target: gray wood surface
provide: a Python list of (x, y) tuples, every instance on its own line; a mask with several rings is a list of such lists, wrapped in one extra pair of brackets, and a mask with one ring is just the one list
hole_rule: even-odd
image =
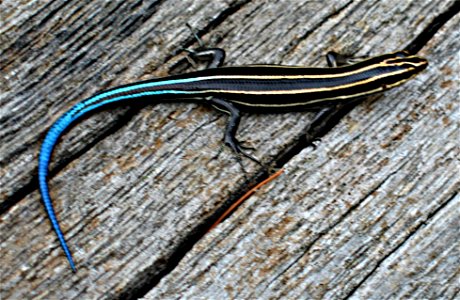
[[(40, 143), (47, 129), (67, 108), (96, 92), (120, 84), (192, 70), (185, 62), (183, 48), (198, 46), (185, 25), (186, 21), (197, 29), (207, 43), (228, 50), (227, 65), (262, 63), (325, 66), (323, 55), (330, 50), (370, 56), (402, 49), (436, 17), (450, 6), (454, 1), (269, 1), (98, 1), (89, 3), (64, 1), (1, 2), (0, 7), (1, 126), (0, 165), (1, 203), (1, 299), (174, 299), (178, 298), (199, 299), (370, 299), (453, 299), (460, 294), (459, 98), (460, 16), (452, 18), (419, 53), (430, 61), (429, 68), (409, 83), (361, 103), (318, 143), (317, 149), (307, 148), (286, 163), (285, 173), (247, 200), (231, 217), (201, 239), (193, 233), (227, 200), (250, 188), (232, 152), (220, 149), (226, 116), (208, 107), (192, 104), (129, 105), (100, 112), (81, 122), (63, 137), (53, 157), (50, 186), (57, 212), (79, 270), (72, 274), (41, 205), (36, 182), (36, 162)], [(257, 149), (254, 154), (267, 164), (299, 140), (313, 115), (308, 112), (267, 115), (252, 115), (244, 117), (239, 136)], [(244, 161), (248, 177), (260, 171), (257, 165)]]

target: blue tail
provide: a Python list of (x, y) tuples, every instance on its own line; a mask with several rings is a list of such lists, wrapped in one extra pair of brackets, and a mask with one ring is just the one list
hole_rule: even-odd
[[(56, 121), (49, 130), (43, 142), (39, 155), (38, 172), (40, 192), (45, 206), (45, 209), (51, 222), (53, 228), (57, 235), (61, 246), (64, 251), (66, 256), (73, 271), (76, 272), (75, 265), (57, 220), (50, 196), (47, 180), (49, 163), (54, 148), (59, 138), (66, 129), (76, 120), (84, 115), (93, 111), (98, 108), (114, 102), (135, 98), (167, 94), (187, 94), (187, 91), (165, 90), (160, 89), (149, 91), (144, 90), (143, 88), (154, 88), (163, 85), (173, 83), (196, 80), (190, 77), (190, 79), (163, 81), (138, 84), (134, 84), (130, 86), (125, 86), (105, 92), (96, 95), (76, 104)], [(129, 95), (130, 91), (137, 91)]]
[(57, 235), (61, 246), (65, 253), (73, 272), (76, 272), (76, 268), (70, 251), (67, 246), (64, 236), (58, 223), (49, 193), (48, 185), (47, 181), (49, 161), (53, 150), (59, 137), (72, 122), (73, 118), (68, 114), (65, 114), (55, 122), (48, 132), (42, 145), (39, 157), (38, 172), (39, 188), (45, 208), (53, 228)]

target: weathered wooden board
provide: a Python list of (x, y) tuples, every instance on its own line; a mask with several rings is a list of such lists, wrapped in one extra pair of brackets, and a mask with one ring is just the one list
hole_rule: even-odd
[(316, 150), (306, 149), (286, 165), (286, 173), (267, 186), (257, 196), (253, 197), (219, 228), (202, 239), (172, 273), (164, 278), (144, 299), (173, 299), (181, 297), (188, 299), (212, 299), (218, 295), (224, 299), (454, 299), (460, 294), (460, 235), (459, 122), (459, 82), (460, 16), (457, 15), (421, 53), (430, 60), (430, 68), (410, 85), (398, 90), (388, 92), (377, 102), (361, 105), (343, 120), (323, 141)]
[[(449, 23), (423, 51), (434, 67), (403, 87), (361, 105), (321, 142), (317, 150), (307, 149), (287, 165), (288, 172), (267, 188), (271, 193), (252, 198), (237, 214), (204, 238), (169, 276), (164, 274), (189, 249), (180, 247), (192, 236), (194, 228), (203, 222), (228, 198), (245, 188), (244, 177), (229, 150), (218, 155), (225, 117), (211, 109), (191, 104), (172, 104), (118, 108), (92, 116), (65, 135), (53, 158), (56, 174), (50, 182), (52, 198), (80, 271), (72, 275), (42, 208), (34, 180), (39, 143), (50, 124), (71, 105), (97, 91), (118, 84), (170, 74), (184, 68), (182, 47), (194, 46), (194, 41), (184, 24), (188, 22), (205, 33), (204, 40), (228, 50), (229, 64), (269, 63), (325, 65), (322, 55), (330, 49), (374, 55), (403, 48), (438, 14), (448, 8), (452, 1), (438, 3), (389, 1), (362, 2), (338, 1), (331, 3), (291, 1), (264, 2), (260, 1), (170, 1), (153, 2), (121, 1), (83, 3), (60, 1), (36, 1), (23, 4), (1, 3), (2, 36), (1, 169), (2, 201), (5, 209), (1, 219), (2, 242), (2, 298), (47, 298), (134, 298), (150, 291), (145, 298), (174, 298), (181, 295), (191, 298), (310, 297), (367, 296), (385, 293), (393, 285), (401, 287), (405, 282), (392, 267), (413, 261), (425, 269), (428, 262), (417, 260), (418, 244), (434, 248), (433, 260), (440, 263), (426, 278), (442, 278), (435, 282), (453, 284), (458, 278), (458, 264), (451, 277), (441, 275), (439, 269), (453, 265), (451, 257), (458, 260), (458, 208), (458, 198), (452, 196), (459, 186), (457, 162), (458, 109), (458, 58), (452, 56), (452, 49), (458, 49), (458, 17)], [(275, 115), (252, 115), (243, 120), (240, 138), (249, 140), (259, 150), (254, 154), (267, 163), (301, 135), (311, 117), (310, 112)], [(396, 289), (395, 295), (417, 296), (417, 289)], [(445, 244), (427, 243), (442, 231)], [(407, 284), (426, 282), (421, 278), (405, 276)], [(444, 289), (446, 298), (459, 291), (454, 287)], [(386, 287), (378, 282), (391, 275), (393, 279)], [(248, 173), (257, 172), (257, 167), (245, 162)], [(433, 285), (423, 296), (438, 295)]]

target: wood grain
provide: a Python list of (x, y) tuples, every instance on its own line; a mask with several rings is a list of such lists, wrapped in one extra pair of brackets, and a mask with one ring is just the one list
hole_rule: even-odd
[[(285, 165), (287, 172), (256, 194), (217, 229), (196, 241), (194, 231), (226, 201), (250, 188), (232, 152), (220, 149), (226, 117), (210, 108), (192, 104), (129, 105), (100, 112), (81, 122), (63, 137), (53, 158), (50, 186), (57, 213), (80, 271), (72, 275), (41, 205), (35, 181), (37, 152), (47, 128), (70, 106), (96, 92), (120, 84), (191, 70), (185, 62), (183, 49), (197, 45), (184, 23), (189, 22), (209, 44), (228, 50), (228, 64), (266, 63), (325, 66), (323, 55), (329, 50), (374, 55), (401, 49), (417, 36), (435, 16), (449, 8), (453, 1), (336, 1), (327, 4), (318, 1), (98, 1), (92, 2), (34, 1), (18, 4), (8, 1), (1, 2), (1, 83), (0, 132), (1, 198), (4, 209), (1, 219), (1, 299), (134, 299), (217, 298), (221, 299), (322, 298), (454, 298), (459, 292), (459, 231), (458, 102), (459, 46), (459, 16), (453, 17), (420, 53), (430, 61), (430, 68), (408, 84), (362, 103), (321, 140), (316, 151), (308, 147)], [(254, 154), (267, 163), (299, 140), (313, 114), (309, 112), (245, 116), (239, 135), (257, 149)], [(244, 161), (249, 176), (260, 171), (256, 165)]]

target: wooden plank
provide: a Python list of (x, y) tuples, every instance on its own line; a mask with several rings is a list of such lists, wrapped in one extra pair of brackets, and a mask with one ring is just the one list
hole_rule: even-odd
[[(188, 105), (158, 105), (138, 109), (113, 111), (94, 116), (68, 133), (55, 156), (55, 161), (64, 168), (51, 181), (52, 196), (80, 270), (76, 275), (71, 274), (43, 212), (37, 193), (34, 189), (2, 215), (2, 250), (3, 298), (101, 298), (136, 297), (152, 287), (150, 283), (162, 277), (165, 267), (181, 249), (177, 249), (191, 234), (196, 225), (202, 223), (222, 202), (244, 186), (244, 179), (231, 154), (225, 151), (217, 158), (225, 118), (210, 109)], [(198, 28), (213, 28), (206, 38), (229, 50), (229, 63), (271, 63), (325, 65), (320, 55), (331, 49), (374, 54), (400, 49), (429, 23), (432, 17), (447, 8), (448, 4), (386, 2), (352, 3), (338, 0), (333, 6), (318, 2), (296, 3), (281, 1), (268, 4), (229, 2), (193, 2), (183, 20), (177, 10), (184, 2), (163, 1), (152, 7), (116, 1), (112, 8), (69, 4), (58, 9), (65, 2), (55, 2), (56, 17), (48, 17), (54, 8), (35, 15), (36, 32), (23, 29), (35, 44), (38, 39), (51, 54), (43, 54), (40, 47), (25, 51), (8, 74), (22, 74), (22, 83), (39, 74), (31, 89), (20, 89), (35, 111), (23, 115), (14, 129), (23, 138), (9, 141), (11, 150), (4, 174), (10, 179), (2, 181), (2, 194), (7, 199), (31, 181), (32, 166), (43, 132), (56, 117), (52, 114), (63, 111), (75, 102), (61, 99), (81, 99), (104, 87), (150, 77), (153, 69), (156, 76), (164, 75), (177, 66), (180, 56), (169, 57), (171, 52), (189, 44), (191, 39), (183, 24), (186, 20)], [(425, 126), (437, 117), (436, 112), (426, 113), (428, 105), (421, 105), (432, 82), (426, 76), (417, 83), (428, 83), (424, 93), (418, 94), (406, 84), (404, 99), (396, 107), (391, 97), (401, 100), (401, 89), (381, 97), (378, 102), (365, 104), (348, 119), (349, 126), (331, 134), (317, 151), (296, 160), (300, 165), (306, 158), (317, 173), (311, 180), (337, 166), (347, 169), (345, 162), (353, 152), (361, 162), (373, 153), (378, 157), (406, 151), (408, 134), (400, 140), (394, 133), (407, 127), (398, 124), (396, 110), (404, 121), (408, 110), (424, 115)], [(178, 281), (173, 278), (184, 278), (183, 288), (190, 287), (197, 270), (206, 270), (207, 278), (181, 294), (206, 295), (206, 286), (221, 296), (218, 286), (228, 265), (220, 265), (221, 269), (201, 269), (196, 266), (203, 258), (203, 253), (218, 257), (231, 255), (228, 244), (237, 241), (240, 246), (254, 248), (254, 241), (263, 238), (259, 221), (233, 230), (242, 230), (244, 235), (221, 234), (223, 248), (216, 248), (212, 239), (224, 229), (212, 234), (190, 254), (193, 273), (186, 261), (148, 295), (171, 296)], [(257, 149), (256, 155), (267, 162), (302, 133), (310, 117), (308, 113), (248, 117), (243, 121), (242, 139), (250, 139)], [(304, 181), (287, 179), (274, 192), (281, 206), (295, 208), (302, 205), (303, 195), (310, 194), (319, 183), (305, 180), (310, 173), (297, 172)], [(331, 233), (327, 229), (335, 220), (351, 216), (356, 204), (371, 202), (368, 198), (344, 198), (337, 196), (342, 211), (332, 211), (330, 223), (317, 222), (305, 244)], [(243, 252), (235, 252), (234, 261), (251, 262), (245, 277), (234, 277), (235, 287), (256, 294), (260, 285), (249, 286), (252, 271), (260, 272), (265, 265)], [(48, 30), (63, 27), (70, 33), (88, 32), (70, 41), (84, 44), (83, 38), (91, 33), (91, 49), (58, 44), (52, 37), (42, 40)], [(364, 171), (359, 179), (361, 186), (350, 180), (362, 195), (375, 188), (379, 178), (386, 178), (403, 163), (390, 160), (379, 175), (369, 178)], [(365, 131), (376, 120), (381, 120), (380, 127), (392, 129), (363, 142), (357, 139), (372, 135)], [(438, 180), (446, 187), (433, 203), (441, 203), (458, 182), (450, 177)], [(261, 205), (257, 214), (273, 219), (264, 228), (274, 227), (279, 220), (273, 209)], [(318, 198), (304, 202), (320, 211), (322, 199), (332, 199), (318, 192)], [(41, 55), (49, 59), (50, 69), (37, 69), (36, 62)], [(364, 142), (379, 145), (393, 137), (384, 150), (369, 147), (363, 152)], [(451, 115), (447, 115), (446, 136), (452, 135)], [(7, 103), (1, 114), (12, 113), (9, 109), (22, 102)], [(306, 234), (293, 230), (287, 236), (304, 239)], [(286, 259), (291, 263), (300, 253), (287, 251)], [(335, 146), (347, 146), (346, 151), (325, 151)], [(272, 266), (275, 272), (287, 262), (281, 260)], [(258, 249), (259, 259), (273, 250)], [(20, 24), (24, 15), (12, 14), (12, 18)], [(394, 207), (398, 218), (407, 207)], [(294, 186), (306, 186), (292, 197)], [(430, 100), (434, 102), (446, 89), (441, 89)], [(273, 273), (267, 272), (262, 281), (273, 279)], [(329, 165), (325, 163), (334, 153), (337, 157)], [(240, 223), (258, 216), (245, 215)], [(445, 169), (452, 168), (452, 161), (445, 161)], [(20, 131), (33, 126), (38, 132)], [(248, 164), (247, 171), (255, 172), (255, 166)], [(432, 168), (420, 169), (421, 177)], [(440, 52), (432, 57), (442, 61)], [(367, 167), (367, 171), (375, 171), (375, 165)], [(9, 87), (15, 81), (7, 76)], [(409, 224), (400, 231), (414, 228)], [(416, 167), (422, 162), (413, 158)], [(353, 207), (348, 215), (345, 206)], [(416, 102), (416, 110), (408, 109)], [(433, 204), (428, 211), (436, 211)], [(115, 33), (125, 33), (121, 38)]]
[[(429, 59), (430, 67), (413, 82), (400, 89), (388, 92), (378, 102), (362, 104), (341, 122), (321, 143), (316, 150), (306, 149), (287, 164), (285, 173), (249, 200), (226, 222), (201, 240), (178, 266), (142, 299), (172, 299), (177, 295), (189, 299), (289, 299), (383, 299), (454, 299), (460, 291), (460, 199), (458, 192), (460, 186), (458, 157), (459, 111), (458, 99), (460, 67), (458, 53), (452, 56), (452, 49), (460, 49), (460, 16), (456, 15), (420, 53)], [(348, 21), (358, 19), (365, 13), (357, 9), (347, 16)], [(365, 19), (377, 20), (370, 14)], [(382, 14), (381, 7), (375, 10)]]
[(431, 299), (454, 299), (460, 291), (460, 263), (460, 247), (459, 243), (460, 237), (460, 197), (457, 193), (455, 197), (445, 202), (445, 206), (440, 207), (420, 228), (411, 235), (409, 239), (384, 260), (379, 267), (355, 292), (352, 299), (363, 299), (391, 297), (399, 299), (406, 298)]

